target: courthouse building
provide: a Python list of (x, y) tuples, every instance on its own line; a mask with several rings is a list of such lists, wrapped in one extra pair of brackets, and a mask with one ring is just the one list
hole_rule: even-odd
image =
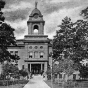
[(18, 55), (20, 58), (19, 62), (18, 60), (18, 65), (19, 69), (26, 68), (24, 69), (28, 69), (29, 72), (37, 73), (38, 74), (41, 70), (45, 72), (47, 71), (48, 64), (49, 65), (51, 65), (52, 58), (50, 56), (49, 58), (49, 53), (52, 52), (52, 45), (50, 43), (50, 38), (49, 40), (47, 35), (44, 35), (44, 31), (45, 21), (43, 20), (43, 16), (40, 11), (39, 9), (38, 11), (37, 4), (38, 3), (35, 3), (35, 7), (34, 9), (29, 16), (29, 20), (27, 22), (28, 30), (28, 34), (24, 36), (24, 39), (17, 40), (17, 46), (12, 46), (8, 47), (9, 52), (12, 54), (18, 54)]

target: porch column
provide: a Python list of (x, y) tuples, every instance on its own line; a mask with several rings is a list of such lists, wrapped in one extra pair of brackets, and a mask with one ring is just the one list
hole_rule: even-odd
[(44, 72), (48, 71), (47, 70), (47, 62), (45, 62), (44, 67)]
[(31, 71), (31, 62), (30, 64), (30, 73)]

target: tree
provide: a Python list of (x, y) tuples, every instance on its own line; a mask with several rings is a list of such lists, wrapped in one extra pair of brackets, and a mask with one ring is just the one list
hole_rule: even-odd
[[(88, 66), (84, 65), (81, 65), (80, 68), (80, 70), (79, 70), (81, 74), (79, 75), (83, 78), (88, 78)], [(81, 17), (82, 15), (85, 21), (86, 19), (86, 26), (88, 23), (88, 7), (87, 7), (81, 11)], [(87, 41), (88, 39), (88, 34), (87, 36), (88, 32), (87, 31), (86, 36)], [(86, 28), (88, 28), (87, 25)], [(88, 48), (87, 51), (88, 53)]]
[(2, 68), (3, 72), (2, 73), (6, 79), (6, 76), (11, 75), (15, 78), (19, 76), (19, 69), (18, 68), (15, 64), (7, 63), (3, 65)]
[(57, 73), (58, 74), (62, 73), (63, 72), (67, 74), (68, 76), (72, 74), (74, 71), (73, 67), (74, 69), (73, 65), (74, 67), (73, 63), (74, 64), (72, 60), (68, 59), (63, 59), (65, 60), (61, 60), (60, 59), (59, 64), (54, 64), (53, 69), (53, 74)]
[(80, 15), (82, 15), (84, 19), (88, 19), (88, 7), (86, 7), (86, 8), (82, 10)]
[(18, 60), (20, 58), (15, 56), (16, 55), (11, 55), (8, 50), (8, 47), (11, 46), (16, 46), (16, 40), (14, 36), (14, 31), (15, 29), (11, 27), (11, 26), (4, 22), (5, 17), (4, 19), (3, 14), (1, 11), (1, 8), (4, 8), (5, 2), (1, 0), (0, 3), (0, 61), (1, 63), (5, 61), (11, 61), (11, 59), (16, 60)]
[[(81, 62), (84, 59), (88, 58), (88, 39), (87, 41), (88, 35), (88, 22), (83, 20), (78, 20), (74, 23), (72, 22), (70, 18), (66, 17), (62, 20), (62, 24), (58, 26), (61, 28), (58, 30), (56, 35), (53, 40), (53, 56), (54, 60), (61, 62), (62, 67), (61, 65), (62, 69), (63, 67), (63, 71), (67, 70), (68, 73), (68, 70), (71, 71), (72, 72), (74, 70), (79, 70), (81, 66), (80, 60)], [(72, 65), (71, 67), (69, 61), (73, 62), (72, 63)], [(72, 70), (69, 70), (71, 68)], [(68, 66), (65, 66), (66, 65)]]
[(49, 79), (50, 81), (51, 77), (52, 70), (49, 64), (46, 72), (48, 81)]
[(88, 66), (83, 66), (83, 64), (80, 68), (80, 70), (79, 70), (81, 74), (80, 75), (81, 78), (88, 78)]
[(4, 8), (5, 2), (6, 1), (0, 0), (0, 25), (4, 20), (5, 19), (2, 15), (3, 13), (1, 11), (2, 8)]
[[(70, 53), (65, 51), (68, 51), (72, 52), (71, 48), (70, 48), (72, 44), (72, 40), (74, 33), (73, 35), (71, 28), (72, 30), (73, 24), (74, 23), (72, 23), (70, 18), (66, 17), (65, 17), (63, 21), (62, 19), (62, 23), (63, 24), (59, 25), (60, 29), (61, 30), (57, 31), (57, 33), (53, 40), (53, 56), (55, 60), (60, 60), (62, 56), (61, 54), (64, 54), (65, 57), (67, 57), (67, 53)], [(69, 50), (69, 49), (70, 49), (71, 50)]]

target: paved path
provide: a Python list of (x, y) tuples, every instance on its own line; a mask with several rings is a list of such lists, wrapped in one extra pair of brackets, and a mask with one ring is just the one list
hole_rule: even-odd
[(29, 82), (23, 87), (26, 88), (50, 88), (44, 81), (43, 77), (39, 75), (35, 76), (33, 76), (33, 78), (29, 80)]

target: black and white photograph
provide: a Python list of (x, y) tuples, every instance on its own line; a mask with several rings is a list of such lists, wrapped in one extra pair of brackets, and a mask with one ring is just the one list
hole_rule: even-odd
[(88, 88), (88, 0), (0, 0), (0, 88)]

